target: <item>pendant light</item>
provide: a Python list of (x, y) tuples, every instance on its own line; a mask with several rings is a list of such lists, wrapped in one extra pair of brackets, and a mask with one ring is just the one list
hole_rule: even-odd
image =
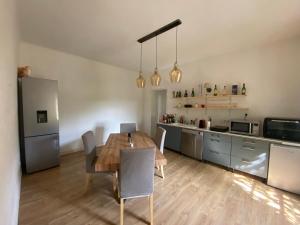
[(137, 79), (136, 78), (136, 83), (138, 88), (144, 88), (145, 86), (145, 82), (146, 82), (142, 74), (142, 44), (141, 42), (140, 57), (140, 66), (139, 75)]
[(170, 81), (173, 83), (179, 83), (181, 80), (182, 76), (182, 72), (179, 68), (177, 62), (177, 37), (178, 27), (176, 27), (176, 61), (175, 61), (173, 69), (171, 70), (169, 74), (170, 76)]
[(158, 74), (157, 61), (157, 35), (156, 37), (156, 66), (154, 72), (154, 73), (151, 77), (151, 82), (152, 86), (159, 86), (161, 81), (161, 77), (159, 73)]

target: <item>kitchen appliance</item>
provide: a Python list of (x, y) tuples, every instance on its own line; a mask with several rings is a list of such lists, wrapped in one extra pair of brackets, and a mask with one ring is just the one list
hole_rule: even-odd
[(211, 126), (210, 129), (211, 131), (222, 132), (227, 132), (229, 129), (229, 127), (227, 126), (215, 125), (217, 126)]
[(206, 120), (201, 119), (199, 122), (199, 128), (206, 128)]
[(20, 146), (20, 150), (22, 169), (24, 173), (30, 173), (45, 169), (59, 165), (59, 126), (58, 103), (58, 81), (27, 77), (18, 79), (18, 93), (19, 115), (19, 126)]
[(299, 175), (300, 167), (300, 145), (296, 146), (284, 144), (271, 144), (269, 164), (268, 179), (267, 181), (268, 185), (281, 189), (298, 194), (300, 194), (300, 179)]
[(242, 134), (254, 136), (259, 136), (259, 132), (260, 124), (258, 121), (244, 120), (232, 120), (231, 119), (229, 128), (230, 127), (229, 131), (232, 133)]
[(200, 160), (202, 160), (203, 142), (203, 132), (189, 129), (182, 129), (181, 134), (181, 150), (182, 154)]
[(264, 137), (283, 140), (296, 142), (300, 142), (300, 119), (277, 118), (276, 118), (265, 118), (264, 123), (263, 133)]

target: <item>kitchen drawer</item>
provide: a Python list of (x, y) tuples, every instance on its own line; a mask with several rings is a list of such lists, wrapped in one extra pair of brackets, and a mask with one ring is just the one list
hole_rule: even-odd
[(205, 133), (204, 136), (204, 148), (221, 153), (226, 154), (230, 154), (231, 150), (231, 137), (226, 135), (219, 134), (213, 133)]
[(164, 144), (165, 147), (179, 152), (180, 151), (181, 141), (181, 128), (173, 126), (166, 125), (162, 125), (160, 124), (157, 126), (164, 128), (166, 131), (165, 143)]
[(230, 166), (230, 155), (221, 153), (210, 149), (205, 149), (203, 153), (203, 159), (214, 163), (228, 167)]
[(264, 178), (267, 178), (268, 165), (267, 158), (265, 157), (258, 158), (254, 160), (250, 160), (245, 157), (244, 158), (240, 157), (241, 158), (237, 157), (231, 156), (231, 166), (233, 169), (248, 173), (250, 174)]

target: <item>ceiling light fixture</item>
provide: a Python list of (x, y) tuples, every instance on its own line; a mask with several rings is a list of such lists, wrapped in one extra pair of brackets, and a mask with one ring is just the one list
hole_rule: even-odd
[[(158, 36), (163, 33), (178, 26), (182, 24), (181, 20), (178, 19), (168, 24), (149, 34), (137, 40), (141, 44), (146, 41), (155, 37), (156, 39), (156, 66), (154, 72), (154, 74), (150, 77), (152, 86), (159, 86), (161, 81), (161, 77), (158, 72), (157, 63), (157, 36)], [(180, 82), (182, 73), (179, 69), (177, 63), (177, 28), (176, 31), (176, 62), (175, 62), (173, 70), (169, 73), (171, 77), (171, 72), (175, 71), (173, 76), (172, 74), (172, 78), (170, 77), (171, 81), (174, 82)], [(144, 88), (145, 86), (145, 80), (143, 76), (142, 75), (142, 68), (141, 70), (142, 64), (142, 45), (141, 48), (141, 54), (140, 69), (139, 76), (136, 80), (138, 88)]]
[(140, 88), (144, 88), (145, 86), (146, 81), (145, 80), (142, 74), (142, 44), (141, 42), (140, 55), (140, 66), (139, 75), (137, 79), (136, 78), (137, 87)]
[(179, 83), (181, 80), (182, 76), (182, 72), (179, 68), (177, 62), (177, 39), (178, 27), (176, 27), (176, 61), (175, 61), (173, 69), (171, 70), (169, 74), (170, 76), (170, 81), (173, 83)]
[(154, 73), (151, 77), (151, 82), (152, 86), (159, 86), (161, 81), (161, 77), (159, 73), (158, 74), (157, 61), (157, 35), (156, 38), (156, 61)]

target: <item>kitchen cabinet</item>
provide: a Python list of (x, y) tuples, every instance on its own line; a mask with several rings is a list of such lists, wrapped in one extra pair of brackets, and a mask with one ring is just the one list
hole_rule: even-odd
[(230, 167), (230, 162), (231, 142), (231, 138), (230, 136), (216, 133), (205, 133), (204, 136), (204, 144), (203, 159), (208, 161), (228, 167)]
[(181, 130), (183, 130), (179, 127), (166, 125), (160, 124), (158, 124), (158, 126), (164, 128), (166, 131), (165, 143), (165, 147), (175, 151), (180, 152), (181, 140)]
[(270, 145), (268, 141), (258, 140), (252, 138), (242, 137), (232, 137), (231, 161), (231, 168), (248, 173), (257, 176), (264, 178), (267, 178), (268, 166), (269, 153), (269, 149)]

